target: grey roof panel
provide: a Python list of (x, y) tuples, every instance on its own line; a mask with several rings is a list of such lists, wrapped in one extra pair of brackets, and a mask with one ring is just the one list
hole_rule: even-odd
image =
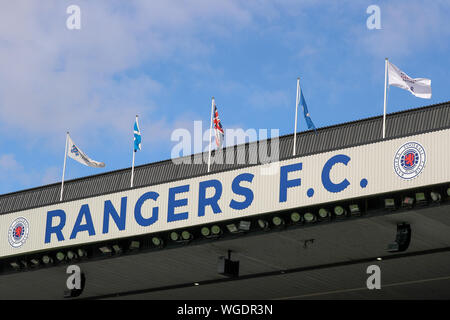
[[(372, 143), (381, 140), (383, 116), (379, 116), (318, 129), (316, 133), (312, 131), (308, 131), (297, 134), (296, 142), (297, 156), (313, 154), (363, 144)], [(387, 115), (386, 124), (386, 138), (391, 139), (426, 132), (450, 128), (450, 101), (430, 106), (400, 112)], [(157, 184), (207, 174), (207, 163), (197, 164), (204, 156), (207, 160), (207, 153), (186, 156), (177, 160), (190, 160), (190, 164), (175, 164), (170, 160), (147, 164), (135, 168), (134, 187), (139, 187)], [(129, 189), (131, 175), (130, 168), (118, 170), (64, 182), (64, 201), (72, 200)], [(0, 215), (21, 210), (57, 203), (59, 199), (60, 183), (49, 185), (8, 194), (0, 195)], [(222, 163), (211, 163), (211, 172), (217, 172), (245, 167), (254, 164), (254, 150), (260, 148), (265, 141), (257, 141), (227, 148), (216, 156), (221, 156)], [(293, 134), (279, 137), (280, 160), (292, 158), (293, 142)], [(228, 151), (234, 155), (235, 164), (225, 164)], [(271, 151), (271, 139), (267, 141), (267, 149)], [(215, 156), (214, 150), (211, 156)]]

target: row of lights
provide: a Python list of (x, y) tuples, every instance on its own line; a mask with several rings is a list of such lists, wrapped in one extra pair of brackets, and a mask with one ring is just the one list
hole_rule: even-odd
[[(269, 221), (264, 218), (259, 218), (256, 222), (260, 229), (266, 231), (270, 229), (271, 225), (276, 228), (284, 227), (290, 220), (290, 224), (294, 225), (314, 223), (320, 221), (325, 221), (333, 219), (344, 219), (349, 216), (359, 216), (362, 214), (359, 205), (355, 203), (347, 206), (338, 205), (334, 207), (332, 211), (326, 208), (321, 208), (315, 213), (308, 211), (302, 214), (296, 211), (290, 213), (288, 220), (285, 215), (275, 215)], [(48, 266), (57, 263), (61, 263), (85, 258), (89, 255), (85, 249), (80, 248), (75, 250), (59, 251), (52, 255), (46, 254), (39, 258), (34, 257), (30, 259), (21, 259), (10, 262), (10, 266), (16, 270), (20, 270), (37, 267), (41, 265)], [(439, 204), (442, 199), (441, 193), (432, 190), (429, 194), (430, 203), (427, 199), (425, 192), (418, 192), (413, 196), (406, 196), (402, 197), (400, 208), (411, 209), (414, 205), (419, 206), (430, 204)], [(127, 247), (122, 244), (111, 244), (98, 247), (98, 250), (104, 255), (121, 255), (124, 251), (131, 252), (139, 250), (142, 246), (141, 241), (133, 240), (128, 242)], [(251, 221), (243, 220), (226, 224), (225, 226), (229, 233), (234, 234), (244, 233), (250, 231), (251, 225)], [(186, 244), (193, 240), (194, 236), (192, 232), (187, 230), (170, 232), (169, 239), (173, 242)], [(209, 239), (216, 239), (222, 236), (224, 232), (220, 226), (216, 224), (211, 226), (205, 226), (200, 229), (200, 232), (203, 237)], [(384, 201), (384, 208), (390, 210), (395, 210), (399, 208), (394, 198), (386, 198)], [(156, 248), (163, 248), (165, 245), (163, 238), (154, 235), (151, 239), (152, 246)], [(450, 199), (450, 188), (446, 188), (447, 199)]]
[[(415, 205), (420, 206), (428, 205), (429, 201), (427, 200), (425, 192), (416, 192), (414, 197), (410, 196), (403, 196), (401, 204), (401, 208), (405, 208), (410, 209)], [(439, 204), (442, 199), (442, 195), (438, 192), (432, 190), (429, 194), (432, 204)], [(398, 209), (394, 198), (387, 198), (384, 200), (385, 204), (385, 209), (394, 210)], [(450, 197), (450, 187), (446, 191), (448, 197)]]

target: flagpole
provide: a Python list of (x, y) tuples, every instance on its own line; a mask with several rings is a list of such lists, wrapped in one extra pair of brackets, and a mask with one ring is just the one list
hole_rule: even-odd
[(383, 125), (383, 139), (385, 139), (386, 125), (386, 112), (387, 94), (387, 76), (388, 62), (388, 58), (385, 58), (385, 76), (384, 95), (384, 106)]
[(215, 102), (214, 97), (212, 97), (211, 115), (210, 129), (209, 144), (209, 148), (208, 165), (208, 172), (210, 172), (210, 168), (211, 150), (211, 137), (212, 133), (213, 115), (214, 106)]
[[(134, 144), (134, 134), (133, 137), (133, 149), (132, 166), (131, 179), (131, 183), (130, 187), (132, 188), (133, 187), (134, 173), (135, 157), (136, 152)], [(138, 115), (136, 115), (136, 120), (135, 120), (136, 122), (134, 123), (137, 123), (138, 117)]]
[(298, 114), (297, 116), (298, 111), (299, 95), (299, 82), (300, 78), (298, 76), (297, 81), (297, 89), (296, 100), (295, 117), (295, 124), (294, 135), (293, 152), (293, 156), (295, 156), (296, 152), (296, 142), (297, 124), (297, 120)]
[(65, 151), (64, 162), (63, 169), (62, 180), (60, 196), (60, 201), (62, 201), (63, 195), (64, 179), (65, 175), (66, 163), (67, 156), (68, 140), (69, 132), (67, 132), (66, 135)]

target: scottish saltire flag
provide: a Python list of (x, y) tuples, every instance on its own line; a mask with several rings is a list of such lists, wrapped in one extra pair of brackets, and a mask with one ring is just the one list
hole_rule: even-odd
[(137, 116), (135, 121), (134, 128), (134, 150), (135, 152), (139, 150), (141, 150), (141, 136), (138, 123), (138, 119)]
[(302, 90), (300, 90), (300, 104), (303, 108), (303, 110), (304, 116), (309, 130), (310, 129), (314, 129), (316, 132), (316, 128), (313, 123), (310, 116), (306, 102), (303, 95)]
[(221, 147), (223, 142), (224, 132), (223, 127), (219, 118), (218, 111), (216, 105), (214, 105), (214, 119), (213, 119), (215, 134), (215, 138), (217, 147), (219, 148)]
[(105, 167), (105, 163), (96, 161), (89, 158), (80, 148), (76, 146), (70, 136), (69, 134), (68, 137), (68, 151), (67, 149), (68, 154), (67, 155), (71, 158), (75, 160), (80, 163), (90, 167)]
[(407, 90), (414, 95), (421, 98), (430, 99), (432, 94), (431, 91), (431, 80), (426, 78), (412, 78), (410, 77), (393, 64), (387, 61), (388, 65), (388, 76), (389, 80), (388, 84), (394, 86)]

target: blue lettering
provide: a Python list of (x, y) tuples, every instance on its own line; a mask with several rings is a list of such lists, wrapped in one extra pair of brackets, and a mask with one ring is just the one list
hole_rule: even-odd
[(288, 174), (289, 172), (298, 171), (302, 170), (302, 163), (297, 163), (289, 165), (283, 166), (280, 169), (280, 183), (279, 202), (286, 202), (287, 200), (287, 189), (293, 187), (299, 186), (301, 185), (301, 181), (300, 177), (299, 179), (288, 180)]
[(350, 183), (346, 178), (338, 184), (333, 183), (330, 178), (330, 172), (333, 166), (337, 163), (341, 163), (347, 165), (351, 158), (345, 155), (341, 154), (331, 157), (325, 164), (322, 171), (322, 183), (326, 190), (330, 192), (337, 193), (343, 191)]
[[(222, 194), (222, 185), (220, 181), (215, 179), (211, 180), (200, 182), (199, 187), (199, 193), (198, 212), (198, 216), (205, 216), (205, 208), (208, 204), (212, 209), (215, 215), (222, 212), (217, 202), (220, 198)], [(214, 195), (210, 198), (206, 198), (206, 189), (211, 187), (215, 189)]]
[[(75, 239), (77, 235), (78, 232), (87, 231), (88, 231), (89, 235), (90, 236), (91, 236), (95, 235), (95, 231), (90, 211), (88, 204), (85, 204), (81, 206), (77, 219), (71, 234), (70, 239)], [(83, 219), (84, 216), (86, 220), (86, 224), (82, 225), (81, 223)]]
[[(45, 237), (45, 243), (50, 243), (51, 239), (51, 234), (54, 233), (56, 234), (58, 241), (64, 241), (64, 237), (62, 233), (62, 230), (65, 225), (66, 219), (66, 215), (64, 211), (62, 210), (53, 210), (47, 212), (46, 226)], [(57, 226), (52, 226), (53, 218), (56, 217), (56, 216), (60, 218), (60, 222)]]
[(121, 202), (120, 215), (118, 214), (111, 201), (110, 200), (106, 200), (104, 204), (104, 209), (103, 230), (103, 234), (108, 233), (109, 231), (109, 217), (111, 216), (113, 219), (117, 227), (121, 231), (125, 229), (126, 217), (126, 215), (127, 197), (122, 197)]
[(134, 213), (136, 222), (140, 225), (145, 227), (150, 225), (157, 221), (158, 219), (158, 207), (154, 207), (152, 210), (152, 215), (151, 217), (146, 219), (142, 215), (141, 209), (143, 204), (146, 200), (151, 199), (155, 201), (159, 198), (159, 194), (155, 192), (147, 192), (140, 197), (136, 203)]
[(188, 212), (184, 212), (176, 214), (175, 213), (175, 208), (183, 206), (185, 206), (189, 203), (187, 198), (176, 200), (175, 199), (176, 194), (181, 193), (188, 192), (189, 190), (189, 185), (184, 185), (182, 186), (174, 187), (169, 189), (168, 204), (168, 212), (167, 221), (169, 222), (188, 219)]
[(247, 181), (251, 183), (255, 175), (248, 173), (244, 173), (235, 177), (232, 183), (232, 190), (235, 194), (244, 196), (245, 200), (241, 202), (235, 201), (233, 198), (230, 202), (230, 208), (237, 210), (242, 210), (248, 208), (252, 204), (254, 197), (252, 190), (248, 188), (240, 186), (240, 181)]

